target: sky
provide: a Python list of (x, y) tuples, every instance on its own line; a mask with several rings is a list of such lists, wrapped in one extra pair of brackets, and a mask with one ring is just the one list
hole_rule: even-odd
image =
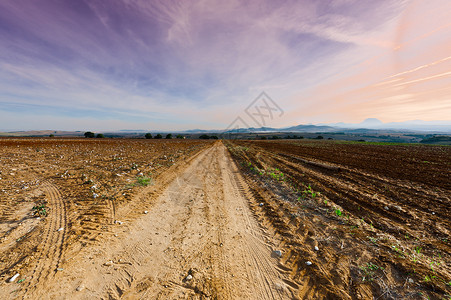
[(246, 111), (248, 107), (265, 109), (259, 103), (262, 91), (279, 109), (263, 125), (279, 127), (310, 123), (359, 122), (367, 118), (377, 118), (384, 122), (399, 122), (408, 120), (451, 121), (451, 0), (311, 0), (283, 1), (191, 0), (181, 1), (159, 0), (1, 0), (0, 5), (0, 130), (95, 130), (102, 131), (128, 129), (158, 130), (209, 129), (225, 129), (238, 118), (254, 128), (259, 124)]

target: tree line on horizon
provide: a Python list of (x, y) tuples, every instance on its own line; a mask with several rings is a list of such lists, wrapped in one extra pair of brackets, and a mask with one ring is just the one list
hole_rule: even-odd
[[(88, 131), (84, 133), (84, 137), (87, 138), (102, 138), (106, 137), (103, 135), (105, 134), (99, 133), (96, 135), (94, 132)], [(154, 136), (153, 137), (151, 133), (146, 133), (144, 136), (145, 139), (162, 139), (163, 137), (163, 135), (161, 134), (157, 134)], [(170, 133), (165, 136), (165, 139), (172, 139), (173, 137), (174, 136)], [(185, 139), (185, 137), (183, 135), (179, 134), (175, 136), (178, 139)]]

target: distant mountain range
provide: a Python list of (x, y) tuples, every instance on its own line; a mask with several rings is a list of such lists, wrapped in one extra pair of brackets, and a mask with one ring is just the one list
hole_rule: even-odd
[[(416, 120), (401, 122), (395, 122), (385, 123), (375, 118), (369, 118), (360, 123), (345, 123), (341, 122), (337, 123), (313, 124), (302, 124), (294, 126), (281, 128), (263, 127), (255, 128), (253, 127), (232, 129), (224, 132), (224, 130), (215, 130), (195, 129), (180, 131), (172, 130), (174, 131), (138, 130), (135, 129), (131, 130), (126, 129), (107, 132), (110, 136), (123, 136), (127, 137), (140, 136), (146, 132), (157, 133), (174, 133), (191, 134), (214, 133), (244, 133), (287, 132), (322, 133), (328, 132), (332, 133), (336, 132), (351, 133), (362, 133), (379, 131), (390, 132), (403, 132), (407, 133), (414, 132), (421, 132), (429, 134), (451, 134), (451, 121), (428, 121)], [(16, 131), (0, 132), (0, 136), (47, 136), (51, 134), (57, 136), (83, 136), (83, 131), (64, 131), (42, 130), (34, 131)]]
[(369, 118), (360, 123), (335, 123), (298, 125), (289, 127), (281, 128), (259, 127), (261, 128), (245, 128), (233, 129), (226, 132), (233, 133), (256, 132), (339, 132), (358, 132), (379, 130), (390, 131), (418, 131), (432, 133), (451, 133), (451, 121), (428, 121), (416, 120), (401, 122), (395, 122), (385, 123), (375, 118)]
[(413, 120), (401, 122), (393, 122), (385, 123), (375, 118), (369, 118), (360, 123), (335, 123), (323, 124), (329, 126), (341, 128), (357, 128), (376, 129), (401, 130), (424, 131), (431, 131), (436, 132), (451, 133), (451, 121), (433, 121)]

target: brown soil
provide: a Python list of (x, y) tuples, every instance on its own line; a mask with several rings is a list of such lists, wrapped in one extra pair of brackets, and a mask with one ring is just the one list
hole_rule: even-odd
[[(67, 259), (80, 250), (103, 242), (102, 236), (112, 235), (112, 230), (124, 216), (133, 218), (135, 207), (148, 200), (140, 198), (143, 188), (139, 180), (147, 179), (150, 185), (159, 183), (159, 176), (176, 164), (183, 164), (185, 160), (212, 143), (200, 141), (163, 140), (159, 141), (138, 140), (44, 139), (13, 139), (1, 138), (0, 143), (0, 276), (0, 294), (14, 299), (19, 291), (26, 291), (27, 296), (36, 286), (42, 286), (52, 279)], [(16, 273), (20, 274), (16, 281), (21, 284), (4, 284)]]
[[(0, 299), (121, 299), (428, 299), (448, 299), (450, 292), (450, 192), (447, 180), (432, 180), (434, 172), (450, 177), (450, 147), (421, 147), (405, 152), (402, 147), (360, 148), (368, 145), (343, 145), (334, 143), (250, 142), (227, 142), (228, 151), (222, 142), (166, 140), (0, 139)], [(404, 166), (402, 174), (378, 166), (382, 161), (388, 166)], [(7, 281), (16, 273), (20, 274), (13, 284)], [(336, 155), (337, 151), (347, 151), (348, 155)], [(417, 169), (410, 165), (410, 161), (417, 161)], [(417, 178), (418, 174), (432, 174)]]
[[(451, 147), (416, 146), (368, 145), (320, 141), (238, 141), (228, 145), (231, 151), (249, 177), (270, 189), (272, 193), (262, 192), (264, 218), (283, 238), (288, 255), (283, 258), (291, 270), (291, 279), (306, 289), (298, 294), (303, 298), (378, 299), (449, 299), (451, 292), (451, 243), (450, 239), (451, 217)], [(305, 260), (313, 262), (314, 267), (306, 268)], [(318, 245), (319, 251), (312, 250), (314, 245)]]

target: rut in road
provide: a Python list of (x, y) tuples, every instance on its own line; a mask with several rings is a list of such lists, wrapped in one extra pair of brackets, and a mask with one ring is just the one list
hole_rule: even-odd
[[(49, 288), (46, 292), (53, 297), (65, 296), (61, 286), (74, 298), (84, 299), (88, 297), (116, 299), (122, 298), (159, 299), (209, 299), (290, 299), (295, 298), (297, 286), (278, 267), (278, 258), (272, 257), (273, 245), (272, 238), (257, 221), (249, 207), (249, 202), (253, 196), (222, 142), (217, 142), (211, 147), (198, 154), (183, 171), (179, 172), (175, 178), (159, 195), (149, 212), (128, 226), (117, 238), (104, 245), (101, 254), (84, 264), (77, 263), (68, 268), (69, 274), (81, 274), (77, 277), (59, 277), (60, 287)], [(84, 290), (74, 293), (75, 289), (81, 286)]]
[(41, 254), (38, 258), (35, 266), (28, 281), (28, 285), (25, 289), (25, 296), (33, 296), (35, 290), (44, 285), (54, 276), (58, 269), (63, 255), (63, 244), (67, 228), (66, 209), (61, 194), (55, 185), (48, 181), (43, 181), (42, 186), (44, 189), (50, 209), (42, 236), (41, 242), (38, 246)]

